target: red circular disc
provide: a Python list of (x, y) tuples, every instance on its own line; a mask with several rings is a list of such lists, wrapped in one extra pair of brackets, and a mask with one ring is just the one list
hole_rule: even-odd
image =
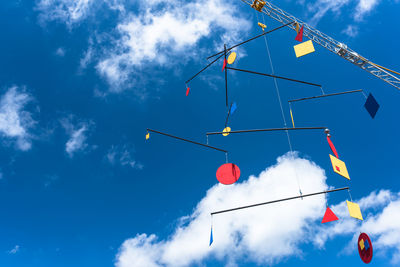
[(358, 239), (358, 249), (360, 257), (363, 262), (367, 264), (371, 262), (373, 254), (373, 250), (372, 243), (368, 235), (364, 233), (361, 233)]
[(223, 164), (223, 165), (219, 167), (216, 173), (217, 180), (221, 183), (227, 185), (233, 184), (234, 183), (239, 179), (240, 175), (240, 170), (238, 166), (232, 163), (226, 163), (228, 164)]

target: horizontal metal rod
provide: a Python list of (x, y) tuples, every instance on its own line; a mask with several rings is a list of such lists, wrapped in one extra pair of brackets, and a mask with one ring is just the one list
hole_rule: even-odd
[[(227, 52), (239, 46), (251, 41), (267, 34), (271, 33), (284, 27), (294, 23), (295, 22), (290, 22), (286, 24), (273, 29), (269, 31), (263, 33), (247, 40), (235, 45), (231, 47), (226, 50)], [(209, 59), (216, 56), (224, 53), (226, 51), (222, 51), (206, 58)]]
[(223, 152), (228, 153), (228, 151), (218, 148), (204, 144), (200, 143), (190, 140), (179, 137), (165, 133), (151, 129), (147, 128), (147, 131), (157, 133), (163, 135), (180, 140), (191, 143), (205, 147), (216, 150)]
[(189, 79), (185, 82), (187, 84), (188, 83), (196, 77), (205, 70), (213, 64), (225, 54), (223, 54), (221, 55), (213, 61), (210, 63), (205, 67)]
[(248, 70), (240, 69), (235, 68), (227, 67), (228, 69), (238, 71), (254, 74), (259, 75), (281, 79), (305, 84), (318, 87), (322, 87), (322, 85), (308, 82), (303, 81), (290, 78), (274, 75), (262, 73), (257, 72)]
[[(296, 128), (279, 128), (261, 129), (242, 130), (232, 131), (230, 131), (229, 134), (237, 133), (241, 133), (260, 132), (279, 131), (298, 130), (315, 130), (328, 129), (325, 127), (298, 127)], [(225, 134), (228, 132), (208, 132), (210, 133), (206, 133), (206, 135), (212, 135)]]
[(323, 194), (340, 191), (345, 190), (349, 190), (349, 187), (343, 187), (345, 188), (340, 188), (331, 190), (314, 193), (303, 195), (287, 198), (277, 200), (266, 202), (256, 204), (245, 206), (229, 209), (219, 211), (215, 212), (212, 212), (211, 215), (214, 215), (229, 212), (238, 210), (243, 209), (255, 207), (263, 205), (271, 204), (279, 202), (291, 200), (301, 198), (313, 196), (321, 194)]
[(343, 92), (330, 94), (326, 94), (318, 96), (309, 97), (297, 99), (287, 101), (290, 102), (288, 103), (294, 102), (307, 100), (319, 98), (334, 96), (346, 94), (361, 92), (363, 91), (361, 88), (360, 90), (356, 90)]

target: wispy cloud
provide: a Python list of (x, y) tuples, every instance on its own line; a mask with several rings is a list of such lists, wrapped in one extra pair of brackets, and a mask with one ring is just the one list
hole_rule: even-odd
[(40, 18), (41, 22), (54, 21), (61, 21), (66, 23), (70, 27), (79, 22), (87, 16), (89, 12), (91, 6), (94, 2), (94, 0), (41, 0), (37, 3), (36, 8), (40, 13)]
[(33, 100), (32, 96), (27, 93), (24, 88), (13, 87), (9, 88), (7, 92), (1, 97), (0, 104), (0, 133), (3, 137), (7, 139), (16, 140), (16, 144), (19, 149), (25, 151), (31, 148), (32, 133), (31, 135), (30, 130), (35, 126), (36, 122), (32, 117), (32, 113), (26, 110), (28, 103)]
[(17, 254), (19, 252), (20, 248), (19, 244), (18, 246), (17, 244), (14, 248), (8, 251), (8, 254)]
[(94, 14), (94, 11), (97, 11), (101, 9), (100, 7), (104, 4), (112, 10), (124, 11), (124, 7), (121, 3), (125, 1), (119, 0), (37, 0), (36, 3), (36, 10), (39, 11), (39, 19), (42, 24), (44, 24), (49, 21), (58, 21), (66, 24), (69, 29), (71, 29), (89, 16)]
[(141, 162), (136, 161), (132, 155), (134, 151), (134, 148), (130, 146), (126, 145), (120, 146), (115, 146), (113, 145), (109, 150), (106, 156), (107, 161), (111, 164), (113, 165), (117, 164), (123, 166), (128, 166), (132, 168), (139, 169), (143, 169), (143, 164), (139, 163)]
[[(397, 222), (400, 218), (400, 195), (385, 191), (375, 192), (355, 202), (360, 203), (365, 219), (363, 224), (349, 215), (344, 201), (331, 207), (341, 220), (321, 226), (321, 222), (326, 206), (325, 196), (317, 196), (234, 212), (216, 215), (212, 219), (209, 212), (298, 195), (297, 181), (298, 177), (303, 193), (309, 193), (327, 190), (325, 171), (312, 162), (286, 155), (278, 159), (278, 163), (262, 172), (257, 176), (252, 176), (246, 181), (230, 186), (216, 185), (207, 191), (206, 195), (197, 205), (192, 214), (181, 218), (172, 235), (161, 241), (156, 235), (139, 234), (123, 243), (117, 256), (116, 267), (155, 266), (188, 266), (192, 264), (200, 264), (207, 259), (215, 258), (223, 264), (235, 266), (236, 261), (245, 259), (261, 265), (272, 265), (290, 257), (303, 257), (302, 245), (313, 243), (316, 249), (321, 249), (327, 241), (341, 235), (350, 239), (355, 238), (360, 231), (368, 232), (373, 240), (375, 251), (379, 253), (385, 252), (392, 256), (392, 262), (397, 263), (399, 259), (400, 236), (400, 226)], [(214, 242), (211, 247), (208, 246), (211, 220), (213, 224)], [(356, 241), (352, 240), (351, 246), (353, 250)]]
[(92, 122), (81, 121), (75, 124), (71, 121), (73, 121), (72, 117), (61, 119), (61, 124), (65, 130), (69, 137), (68, 141), (66, 142), (65, 149), (69, 156), (72, 157), (75, 153), (79, 151), (84, 151), (88, 147), (87, 140), (87, 135), (89, 131), (93, 124)]

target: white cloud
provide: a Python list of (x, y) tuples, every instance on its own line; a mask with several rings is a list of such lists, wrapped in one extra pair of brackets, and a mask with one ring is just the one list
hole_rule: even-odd
[(40, 12), (39, 16), (39, 20), (43, 23), (50, 21), (59, 21), (66, 24), (69, 29), (78, 24), (96, 11), (101, 10), (102, 5), (105, 4), (109, 9), (113, 10), (117, 10), (120, 12), (124, 12), (125, 10), (123, 5), (121, 4), (122, 0), (55, 0), (38, 0), (36, 6), (36, 10)]
[(91, 5), (94, 3), (94, 0), (40, 0), (37, 4), (36, 8), (40, 13), (40, 18), (43, 22), (48, 21), (61, 21), (66, 23), (70, 27), (74, 24), (79, 22), (87, 16)]
[(85, 122), (81, 122), (74, 125), (71, 118), (69, 118), (61, 120), (61, 123), (64, 128), (69, 136), (69, 140), (66, 142), (65, 149), (69, 156), (72, 157), (76, 152), (85, 150), (88, 146), (87, 142), (87, 134), (90, 128), (92, 123)]
[(313, 15), (310, 21), (311, 24), (317, 24), (323, 16), (324, 17), (329, 11), (336, 15), (340, 15), (347, 8), (347, 13), (351, 14), (352, 19), (357, 22), (359, 22), (363, 20), (365, 16), (369, 14), (381, 1), (379, 0), (317, 0), (313, 2), (309, 2), (307, 6), (309, 11), (314, 14)]
[(223, 36), (219, 45), (224, 42), (228, 43), (233, 40), (240, 38), (242, 34), (250, 28), (250, 23), (240, 15), (235, 5), (228, 5), (222, 0), (196, 0), (191, 2), (183, 1), (167, 1), (146, 1), (140, 2), (141, 13), (135, 14), (128, 14), (123, 21), (116, 28), (119, 34), (111, 50), (105, 52), (105, 56), (97, 65), (98, 71), (114, 89), (126, 84), (139, 69), (143, 74), (143, 67), (149, 65), (153, 66), (172, 67), (199, 54), (194, 48), (197, 43), (204, 38), (216, 33)]
[(358, 35), (358, 27), (354, 25), (348, 25), (347, 28), (346, 28), (341, 32), (344, 33), (350, 37), (354, 37)]
[(36, 122), (32, 118), (32, 114), (26, 110), (26, 105), (32, 101), (32, 97), (22, 89), (15, 86), (10, 88), (1, 98), (0, 103), (0, 134), (7, 139), (11, 139), (16, 140), (17, 147), (21, 150), (25, 151), (31, 149), (31, 143), (32, 135), (29, 131), (35, 126)]
[[(400, 231), (400, 194), (394, 194), (388, 191), (375, 192), (355, 202), (360, 204), (365, 219), (364, 224), (349, 216), (345, 202), (330, 206), (341, 220), (321, 225), (321, 221), (325, 210), (325, 195), (289, 201), (238, 211), (216, 215), (213, 219), (214, 244), (208, 247), (211, 220), (209, 212), (298, 195), (297, 178), (298, 178), (304, 194), (326, 190), (328, 188), (324, 170), (307, 160), (286, 155), (278, 159), (278, 163), (259, 174), (258, 177), (252, 176), (247, 180), (230, 186), (216, 185), (209, 189), (205, 197), (199, 202), (191, 215), (181, 218), (172, 235), (162, 241), (154, 234), (138, 234), (133, 238), (126, 240), (122, 245), (116, 259), (116, 267), (155, 266), (187, 266), (193, 264), (201, 264), (204, 260), (215, 258), (226, 265), (235, 266), (237, 261), (242, 260), (251, 261), (261, 265), (272, 265), (290, 257), (303, 257), (301, 246), (307, 243), (315, 244), (315, 249), (322, 249), (327, 241), (338, 236), (346, 236), (353, 239), (346, 247), (354, 253), (355, 239), (361, 230), (367, 232), (372, 239), (376, 255), (390, 254), (393, 263), (399, 263)], [(345, 194), (344, 199), (348, 195), (344, 192), (334, 194)]]
[(59, 47), (56, 51), (55, 54), (60, 57), (64, 57), (66, 53), (66, 51), (63, 47)]
[(20, 248), (19, 244), (18, 246), (17, 244), (14, 248), (7, 252), (10, 254), (15, 254), (19, 252)]
[(139, 162), (138, 162), (133, 158), (132, 154), (134, 150), (133, 148), (126, 145), (122, 146), (112, 146), (109, 150), (106, 156), (107, 161), (112, 165), (116, 164), (120, 164), (122, 166), (129, 166), (132, 168), (139, 169), (143, 169), (143, 165)]
[(252, 254), (251, 261), (261, 264), (272, 264), (288, 256), (301, 256), (299, 245), (303, 239), (307, 239), (309, 231), (308, 222), (321, 219), (324, 211), (325, 204), (323, 195), (312, 198), (306, 198), (250, 209), (217, 215), (213, 217), (214, 239), (213, 247), (208, 247), (211, 220), (209, 212), (255, 203), (298, 195), (297, 177), (298, 177), (304, 194), (308, 193), (322, 191), (327, 189), (326, 178), (323, 170), (314, 164), (304, 159), (291, 159), (287, 155), (278, 159), (278, 164), (263, 171), (258, 177), (252, 176), (247, 180), (230, 186), (218, 184), (209, 189), (205, 197), (200, 201), (192, 214), (182, 219), (172, 236), (165, 240), (160, 240), (154, 235), (139, 234), (135, 237), (124, 242), (117, 257), (117, 267), (151, 266), (186, 266), (194, 263), (198, 263), (207, 258), (212, 256), (222, 261), (230, 258), (232, 264), (237, 260)]

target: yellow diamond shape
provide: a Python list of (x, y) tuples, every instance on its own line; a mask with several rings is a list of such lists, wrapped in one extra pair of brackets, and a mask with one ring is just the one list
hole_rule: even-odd
[(333, 155), (329, 155), (332, 163), (332, 165), (334, 172), (335, 172), (349, 180), (351, 180), (350, 179), (345, 163), (334, 156)]
[(362, 238), (359, 243), (361, 250), (364, 250), (365, 246), (364, 245), (364, 241)]
[(363, 219), (359, 205), (355, 203), (348, 201), (346, 201), (347, 203), (348, 208), (350, 216), (357, 219), (362, 220), (364, 220)]

